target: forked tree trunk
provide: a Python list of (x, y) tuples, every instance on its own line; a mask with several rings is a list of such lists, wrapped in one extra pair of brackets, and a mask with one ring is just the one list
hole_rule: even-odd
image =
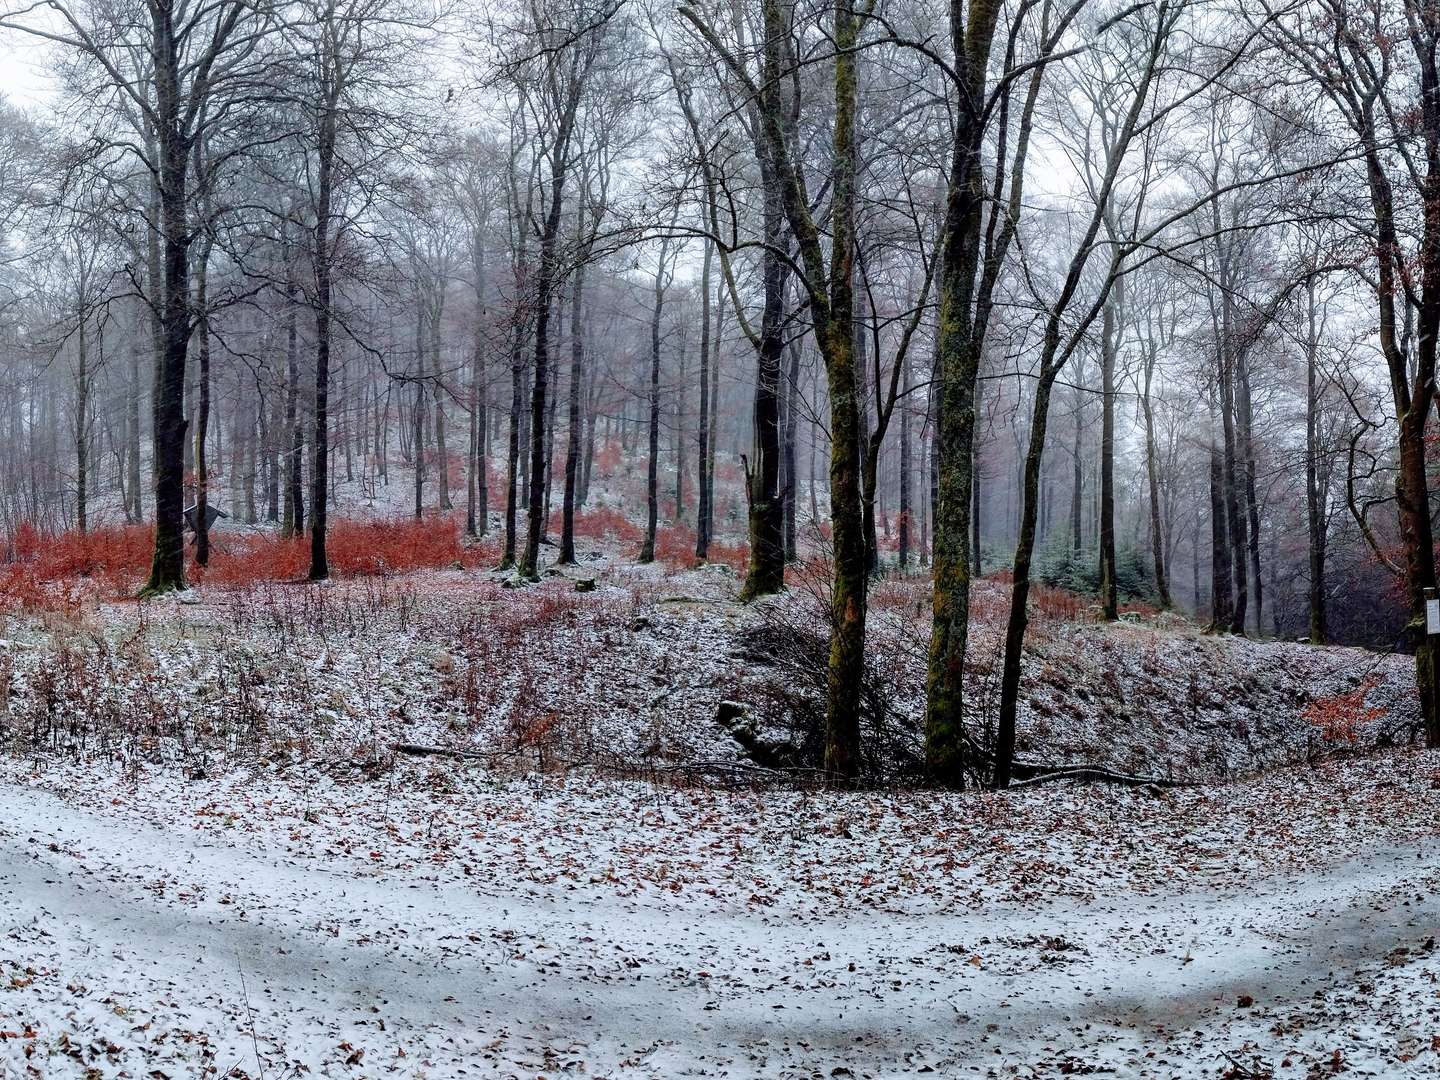
[(561, 195), (558, 183), (553, 190), (551, 210), (541, 243), (539, 280), (537, 286), (534, 363), (529, 415), (529, 451), (527, 525), (526, 540), (517, 570), (522, 578), (538, 580), (539, 548), (545, 532), (545, 488), (547, 465), (547, 429), (550, 370), (550, 333), (551, 311), (558, 272), (556, 249), (560, 215)]

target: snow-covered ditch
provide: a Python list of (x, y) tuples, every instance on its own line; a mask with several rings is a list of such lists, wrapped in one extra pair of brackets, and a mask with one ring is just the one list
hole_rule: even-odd
[[(586, 764), (629, 775), (746, 758), (730, 727), (717, 722), (724, 701), (743, 711), (746, 726), (800, 765), (817, 744), (824, 681), (825, 606), (803, 583), (782, 597), (749, 607), (735, 603), (737, 581), (720, 567), (680, 572), (598, 558), (575, 571), (517, 590), (496, 574), (456, 571), (346, 581), (323, 587), (282, 584), (205, 591), (198, 603), (104, 604), (72, 623), (15, 620), (0, 632), (0, 746), (110, 755), (133, 761), (179, 761), (192, 770), (307, 757), (383, 770), (398, 743), (461, 750), (521, 771)], [(1358, 732), (1360, 746), (1405, 741), (1415, 721), (1410, 657), (1204, 635), (1171, 616), (1115, 625), (1048, 617), (1040, 611), (1032, 628), (1020, 702), (1020, 756), (1047, 764), (1092, 763), (1130, 773), (1205, 781), (1306, 759), (1335, 743), (1306, 714), (1313, 703), (1360, 689), (1366, 720)], [(893, 578), (877, 586), (872, 603), (867, 703), (885, 735), (877, 769), (900, 774), (919, 752), (929, 591), (923, 579)], [(1004, 585), (979, 584), (967, 676), (972, 728), (983, 739), (997, 710), (999, 620), (982, 617), (1003, 607)], [(577, 592), (572, 576), (595, 580), (594, 591)]]

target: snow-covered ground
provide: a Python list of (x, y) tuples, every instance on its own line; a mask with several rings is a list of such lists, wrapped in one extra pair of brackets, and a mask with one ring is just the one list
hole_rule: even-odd
[(1062, 1075), (1100, 1071), (1129, 1076), (1431, 1076), (1440, 1066), (1440, 847), (1440, 756), (1409, 752), (1337, 763), (1201, 792), (1047, 788), (1006, 796), (732, 793), (612, 783), (579, 776), (500, 779), (475, 765), (409, 765), (381, 780), (338, 783), (311, 769), (186, 781), (173, 771), (6, 763), (0, 793), (0, 1076), (732, 1076)]
[[(1019, 722), (1023, 756), (1205, 782), (1192, 788), (1047, 785), (1004, 794), (818, 790), (757, 771), (716, 715), (722, 701), (739, 703), (762, 739), (798, 740), (817, 696), (810, 656), (825, 624), (802, 570), (788, 596), (744, 607), (723, 567), (633, 566), (618, 551), (596, 546), (576, 569), (525, 588), (474, 568), (303, 585), (206, 586), (185, 602), (105, 603), (7, 620), (0, 628), (0, 1077), (392, 1077), (1065, 1075), (1101, 1071), (1127, 1077), (1428, 1076), (1440, 1071), (1440, 753), (1371, 749), (1411, 725), (1409, 658), (1203, 636), (1168, 616), (1104, 628), (1058, 596), (1036, 613)], [(890, 577), (874, 589), (869, 684), (899, 751), (916, 739), (928, 601), (923, 578)], [(969, 686), (977, 714), (991, 712), (1002, 583), (978, 585)], [(1348, 692), (1352, 708), (1329, 716), (1328, 736), (1310, 710)], [(415, 744), (453, 755), (413, 756)]]

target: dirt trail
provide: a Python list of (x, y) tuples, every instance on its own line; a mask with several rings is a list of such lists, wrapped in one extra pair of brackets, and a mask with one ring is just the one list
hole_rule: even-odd
[[(1211, 1068), (1241, 994), (1272, 1010), (1303, 1001), (1440, 928), (1440, 850), (1387, 849), (1297, 880), (1263, 883), (1245, 894), (1202, 891), (1151, 897), (1112, 897), (1090, 904), (1007, 905), (982, 914), (907, 916), (862, 912), (824, 920), (684, 913), (599, 893), (559, 889), (550, 902), (515, 898), (477, 878), (463, 887), (400, 875), (373, 876), (209, 844), (202, 836), (124, 824), (29, 788), (0, 785), (0, 974), (34, 968), (36, 994), (48, 978), (89, 988), (70, 1003), (69, 1030), (122, 1046), (130, 1018), (116, 1025), (116, 1003), (157, 1001), (141, 1044), (163, 1031), (208, 1031), (214, 1066), (274, 1078), (307, 1067), (322, 1076), (533, 1076), (586, 1066), (589, 1074), (807, 1076), (842, 1068), (888, 1077), (928, 1067), (949, 1074), (1082, 1061), (1132, 1071), (1159, 1029), (1211, 1028), (1201, 1053)], [(52, 1017), (22, 991), (0, 992), (0, 1030)], [(172, 1076), (193, 1046), (172, 1035), (138, 1058)], [(0, 1076), (25, 1076), (20, 1040), (0, 1040)], [(48, 1058), (40, 1076), (84, 1075), (74, 1055)], [(1169, 1075), (1158, 1065), (1133, 1075)]]

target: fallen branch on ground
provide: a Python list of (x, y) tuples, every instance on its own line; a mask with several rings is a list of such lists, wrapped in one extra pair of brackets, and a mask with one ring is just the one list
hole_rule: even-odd
[(1014, 768), (1015, 775), (1025, 775), (1023, 779), (1010, 785), (1011, 789), (1034, 786), (1049, 782), (1065, 780), (1078, 780), (1086, 782), (1099, 782), (1138, 787), (1151, 786), (1174, 788), (1200, 786), (1197, 782), (1119, 773), (1103, 767), (1090, 765), (1072, 766), (1048, 766), (1031, 763), (1016, 762)]

